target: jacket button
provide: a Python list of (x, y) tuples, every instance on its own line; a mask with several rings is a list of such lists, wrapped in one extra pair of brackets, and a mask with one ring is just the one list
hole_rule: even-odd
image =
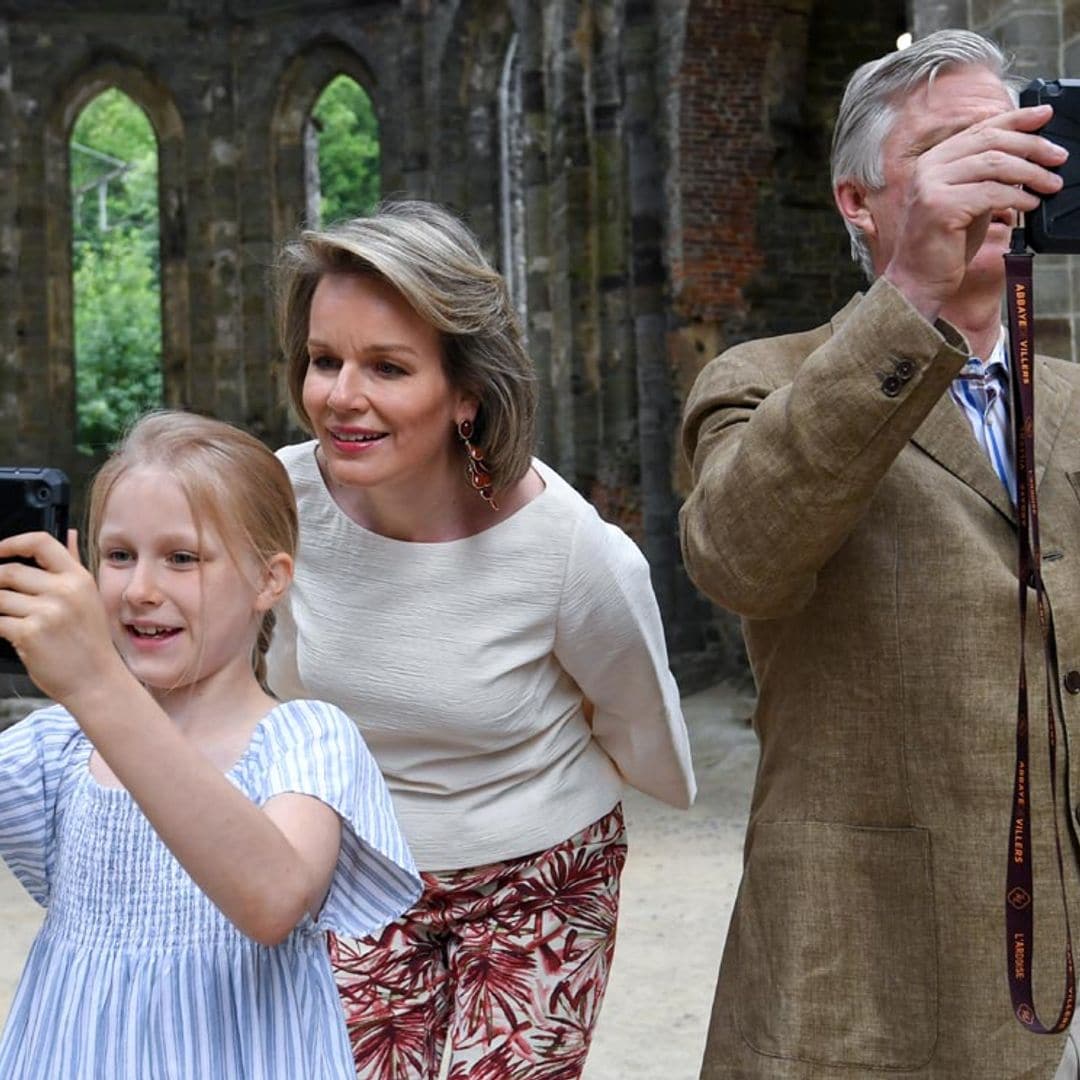
[(882, 391), (886, 396), (893, 397), (898, 395), (902, 386), (902, 381), (896, 374), (886, 376), (882, 381), (881, 386)]
[(1072, 694), (1080, 694), (1080, 670), (1073, 669), (1067, 672), (1064, 677), (1064, 685), (1066, 690)]
[(912, 361), (904, 359), (897, 362), (894, 369), (897, 376), (903, 381), (907, 381), (915, 374), (915, 365)]

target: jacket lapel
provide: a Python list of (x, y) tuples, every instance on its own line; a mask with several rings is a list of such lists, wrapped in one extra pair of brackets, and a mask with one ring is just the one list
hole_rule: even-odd
[[(977, 491), (1010, 520), (1015, 521), (1015, 512), (1008, 499), (1005, 489), (986, 456), (976, 441), (965, 416), (947, 393), (940, 398), (911, 440), (951, 473)], [(1057, 436), (1068, 409), (1071, 388), (1067, 382), (1057, 375), (1043, 357), (1037, 357), (1035, 385), (1035, 449), (1036, 483), (1041, 484)]]
[(937, 461), (945, 469), (977, 491), (1010, 520), (1016, 519), (1005, 488), (973, 434), (966, 418), (947, 392), (941, 397), (914, 435), (912, 441)]
[(1036, 356), (1036, 372), (1034, 384), (1035, 410), (1035, 455), (1037, 484), (1041, 484), (1060, 429), (1068, 412), (1072, 388), (1066, 380), (1056, 373), (1044, 357)]

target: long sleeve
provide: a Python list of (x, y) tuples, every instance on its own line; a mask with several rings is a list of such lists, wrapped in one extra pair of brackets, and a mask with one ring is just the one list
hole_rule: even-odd
[(693, 466), (694, 488), (680, 513), (684, 561), (697, 585), (716, 602), (749, 618), (775, 618), (800, 610), (815, 590), (817, 572), (837, 550), (866, 511), (881, 478), (946, 389), (967, 358), (963, 340), (948, 324), (928, 325), (887, 281), (881, 279), (829, 329), (738, 346), (710, 363), (699, 378), (687, 404), (683, 444)]
[(594, 736), (631, 786), (679, 808), (691, 805), (696, 791), (687, 734), (677, 687), (669, 669), (663, 629), (646, 561), (637, 547), (621, 530), (591, 514), (580, 519), (570, 549), (556, 630), (555, 656), (596, 708), (591, 722)]

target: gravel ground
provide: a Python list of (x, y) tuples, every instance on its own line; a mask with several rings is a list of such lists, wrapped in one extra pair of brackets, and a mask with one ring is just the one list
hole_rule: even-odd
[[(684, 707), (691, 732), (699, 790), (697, 802), (689, 812), (678, 812), (633, 791), (625, 799), (630, 847), (624, 872), (618, 941), (613, 973), (583, 1080), (696, 1080), (703, 1051), (713, 986), (740, 874), (742, 839), (757, 759), (756, 742), (746, 722), (753, 700), (743, 689), (721, 686), (684, 698)], [(0, 1018), (5, 1017), (28, 947), (40, 923), (41, 913), (0, 863)]]

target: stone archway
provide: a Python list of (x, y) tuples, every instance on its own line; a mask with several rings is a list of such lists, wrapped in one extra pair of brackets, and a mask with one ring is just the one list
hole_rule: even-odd
[[(393, 135), (388, 126), (372, 70), (364, 59), (349, 47), (337, 42), (324, 41), (308, 46), (289, 63), (281, 79), (271, 122), (271, 157), (273, 177), (273, 224), (275, 247), (279, 247), (306, 220), (307, 202), (305, 135), (312, 110), (321, 93), (336, 75), (346, 75), (360, 85), (371, 99), (379, 125), (381, 145), (393, 144)], [(388, 151), (382, 155), (382, 162), (393, 155)], [(387, 189), (384, 164), (383, 190)]]
[(499, 87), (506, 53), (515, 28), (507, 4), (498, 0), (465, 0), (458, 9), (440, 53), (440, 85), (444, 88), (433, 143), (441, 200), (466, 218), (489, 252), (496, 253), (500, 235), (500, 142)]
[(165, 401), (173, 405), (185, 400), (190, 364), (189, 309), (186, 244), (184, 127), (178, 110), (165, 85), (143, 69), (121, 58), (97, 61), (63, 83), (63, 89), (49, 110), (44, 129), (44, 175), (48, 213), (44, 222), (47, 288), (47, 385), (49, 409), (68, 418), (65, 451), (70, 451), (75, 432), (73, 291), (71, 253), (72, 228), (69, 185), (68, 145), (75, 121), (86, 105), (105, 90), (116, 87), (144, 111), (157, 136), (162, 312), (162, 363)]

